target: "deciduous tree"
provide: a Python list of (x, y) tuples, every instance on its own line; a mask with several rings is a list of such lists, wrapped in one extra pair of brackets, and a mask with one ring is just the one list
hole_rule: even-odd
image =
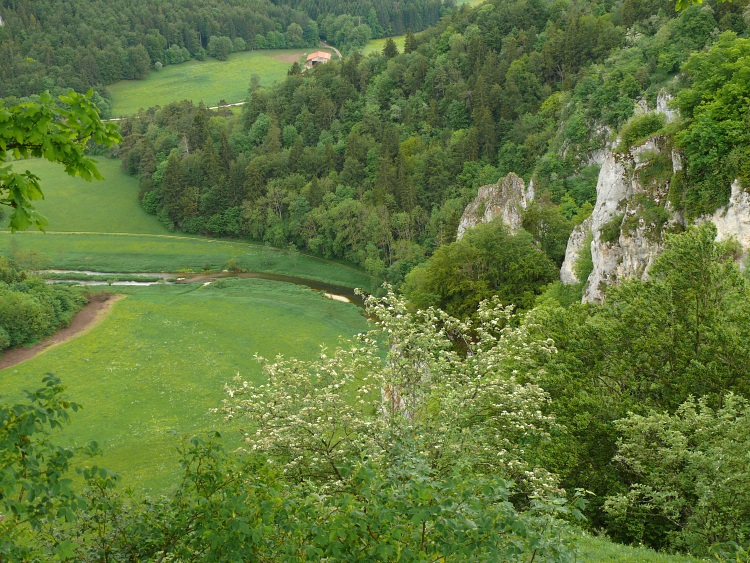
[(62, 165), (68, 174), (81, 177), (87, 180), (102, 179), (93, 159), (86, 155), (86, 147), (89, 142), (111, 147), (121, 139), (115, 125), (102, 122), (96, 107), (92, 102), (93, 91), (84, 95), (73, 91), (56, 99), (48, 93), (41, 94), (37, 100), (12, 105), (0, 103), (0, 203), (13, 208), (9, 223), (11, 230), (22, 230), (32, 226), (43, 230), (48, 221), (34, 209), (33, 202), (43, 198), (39, 177), (27, 170), (22, 172), (18, 171), (22, 164), (11, 165), (8, 160), (27, 158), (43, 158)]

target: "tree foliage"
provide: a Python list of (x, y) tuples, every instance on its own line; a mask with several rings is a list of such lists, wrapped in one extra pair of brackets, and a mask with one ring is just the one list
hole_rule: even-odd
[(615, 461), (622, 465), (630, 478), (629, 490), (623, 494), (611, 496), (607, 501), (606, 509), (613, 517), (628, 527), (634, 538), (656, 537), (657, 531), (672, 549), (685, 550), (697, 555), (732, 553), (749, 548), (746, 525), (750, 518), (750, 472), (746, 461), (750, 434), (750, 408), (745, 398), (729, 393), (719, 408), (712, 408), (707, 398), (695, 399), (691, 397), (672, 414), (653, 412), (645, 416), (632, 414), (616, 422), (616, 427), (621, 436)]
[(750, 333), (750, 291), (733, 258), (732, 245), (714, 242), (716, 228), (709, 223), (667, 238), (666, 250), (655, 260), (650, 281), (631, 280), (608, 289), (605, 302), (598, 306), (577, 304), (566, 308), (547, 302), (529, 313), (526, 320), (542, 328), (541, 334), (554, 340), (558, 353), (552, 357), (539, 382), (553, 397), (551, 408), (565, 427), (567, 436), (552, 446), (550, 467), (561, 474), (563, 486), (583, 486), (599, 495), (591, 504), (590, 517), (594, 525), (606, 525), (612, 536), (627, 541), (642, 541), (656, 547), (665, 547), (668, 542), (658, 521), (637, 536), (626, 519), (611, 520), (600, 510), (605, 495), (625, 494), (633, 477), (611, 465), (619, 429), (615, 422), (631, 413), (645, 416), (651, 411), (673, 413), (692, 396), (700, 396), (707, 407), (720, 408), (729, 393), (747, 395), (750, 382)]
[(529, 309), (544, 286), (557, 278), (557, 271), (553, 262), (537, 248), (531, 236), (522, 230), (512, 235), (502, 222), (496, 221), (489, 224), (481, 225), (467, 231), (461, 240), (439, 248), (424, 264), (416, 268), (407, 276), (403, 290), (408, 299), (418, 307), (436, 306), (453, 315), (464, 317), (476, 310), (478, 303), (495, 295), (503, 303), (516, 306), (522, 310)]
[(94, 92), (84, 95), (73, 92), (55, 99), (48, 93), (41, 94), (37, 100), (16, 104), (0, 103), (0, 204), (12, 207), (9, 224), (11, 230), (23, 230), (31, 226), (41, 229), (46, 225), (46, 220), (33, 208), (33, 202), (43, 197), (39, 178), (28, 171), (18, 173), (19, 164), (11, 165), (8, 160), (33, 157), (42, 158), (62, 165), (68, 174), (81, 177), (89, 181), (102, 178), (95, 165), (95, 161), (85, 154), (89, 142), (109, 147), (118, 142), (120, 137), (115, 125), (102, 123), (97, 109), (90, 100)]
[(68, 325), (72, 318), (87, 302), (87, 298), (80, 288), (52, 285), (48, 285), (39, 277), (18, 269), (4, 258), (0, 256), (0, 351), (6, 348), (28, 344), (50, 335), (60, 328)]
[(676, 104), (686, 122), (684, 129), (677, 134), (676, 139), (688, 159), (687, 180), (692, 187), (685, 196), (688, 209), (693, 216), (712, 211), (728, 202), (732, 183), (737, 178), (744, 187), (750, 182), (750, 137), (746, 107), (750, 89), (750, 77), (748, 70), (750, 63), (750, 40), (738, 38), (734, 32), (725, 32), (714, 47), (705, 52), (694, 53), (682, 68), (688, 84), (677, 95)]

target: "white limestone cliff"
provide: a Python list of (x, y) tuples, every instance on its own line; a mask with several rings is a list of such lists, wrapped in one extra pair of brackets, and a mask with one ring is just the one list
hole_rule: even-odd
[(566, 250), (565, 258), (560, 271), (560, 278), (563, 284), (576, 284), (580, 281), (576, 272), (576, 266), (580, 256), (584, 250), (591, 228), (592, 217), (590, 216), (574, 228), (569, 238)]
[[(646, 183), (642, 172), (652, 158), (660, 158), (668, 162), (667, 174), (681, 170), (682, 163), (678, 153), (670, 148), (661, 138), (656, 137), (624, 154), (608, 152), (601, 169), (597, 184), (597, 201), (591, 216), (571, 233), (560, 275), (561, 282), (568, 284), (579, 283), (574, 267), (584, 252), (590, 251), (593, 267), (584, 287), (583, 302), (597, 302), (602, 300), (607, 286), (617, 284), (622, 280), (635, 277), (647, 280), (649, 269), (662, 249), (664, 233), (688, 226), (684, 216), (673, 209), (668, 200), (669, 181)], [(701, 217), (694, 222), (712, 221), (717, 227), (717, 240), (734, 239), (741, 245), (746, 256), (750, 247), (750, 196), (736, 180), (732, 185), (730, 199), (727, 205), (712, 213)], [(591, 240), (589, 248), (584, 248), (584, 242)]]
[[(697, 222), (706, 221), (711, 221), (717, 226), (717, 240), (735, 239), (743, 248), (743, 259), (750, 248), (750, 193), (744, 190), (736, 179), (731, 186), (731, 196), (727, 205), (717, 210), (711, 215), (704, 216)], [(744, 260), (740, 259), (743, 264)]]

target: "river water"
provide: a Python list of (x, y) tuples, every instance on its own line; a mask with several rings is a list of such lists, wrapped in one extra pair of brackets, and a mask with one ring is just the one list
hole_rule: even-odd
[(127, 277), (140, 276), (162, 278), (158, 281), (122, 281), (84, 280), (47, 280), (47, 283), (67, 283), (74, 282), (81, 285), (148, 286), (163, 283), (171, 284), (206, 283), (219, 279), (234, 278), (251, 278), (290, 283), (322, 292), (328, 297), (337, 300), (351, 302), (363, 308), (364, 303), (362, 298), (356, 294), (352, 288), (289, 275), (266, 273), (241, 273), (225, 272), (201, 274), (195, 274), (188, 277), (183, 274), (165, 273), (130, 273), (102, 272), (75, 270), (46, 270), (39, 273), (56, 273), (79, 274), (116, 277), (117, 276)]

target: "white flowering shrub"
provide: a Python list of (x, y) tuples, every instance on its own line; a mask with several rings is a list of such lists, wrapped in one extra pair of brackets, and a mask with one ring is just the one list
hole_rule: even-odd
[[(493, 302), (483, 302), (474, 321), (460, 321), (434, 308), (411, 313), (405, 302), (390, 291), (382, 298), (368, 297), (367, 310), (379, 328), (311, 362), (278, 358), (273, 363), (263, 360), (268, 382), (257, 387), (241, 380), (227, 390), (226, 415), (246, 423), (247, 449), (267, 455), (270, 463), (278, 464), (286, 475), (297, 480), (315, 480), (336, 488), (343, 484), (343, 467), (364, 459), (389, 464), (389, 452), (398, 444), (409, 443), (414, 455), (426, 460), (435, 471), (444, 472), (458, 468), (474, 475), (500, 475), (514, 480), (523, 493), (546, 494), (557, 490), (555, 476), (532, 464), (536, 451), (543, 447), (555, 419), (544, 411), (549, 397), (533, 380), (545, 359), (554, 352), (553, 342), (532, 337), (529, 326), (513, 327), (511, 310)], [(520, 373), (527, 384), (517, 382)]]

